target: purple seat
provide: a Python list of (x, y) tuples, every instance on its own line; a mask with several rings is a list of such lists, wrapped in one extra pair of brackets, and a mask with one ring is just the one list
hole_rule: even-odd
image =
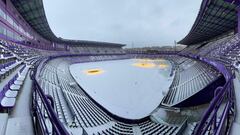
[(5, 97), (12, 98), (16, 98), (16, 97), (18, 93), (18, 91), (12, 91), (9, 87), (9, 85), (7, 85), (4, 87), (5, 91), (4, 89), (5, 93)]
[(14, 107), (16, 100), (16, 98), (12, 98), (4, 97), (1, 101), (1, 106), (6, 108), (10, 108)]
[[(10, 90), (8, 86), (8, 84), (6, 84), (3, 89), (0, 93), (0, 103), (1, 107), (7, 108), (11, 108), (14, 107), (16, 100), (17, 99), (13, 96), (17, 93), (13, 92), (13, 93), (7, 91), (11, 91)], [(7, 93), (7, 96), (4, 95)], [(7, 97), (8, 96), (10, 97)]]
[(19, 91), (21, 87), (20, 85), (14, 84), (14, 82), (17, 78), (16, 74), (9, 82), (10, 83), (8, 83), (11, 90), (15, 91)]

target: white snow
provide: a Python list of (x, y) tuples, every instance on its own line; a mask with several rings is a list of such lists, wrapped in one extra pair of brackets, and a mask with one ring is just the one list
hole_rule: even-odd
[[(99, 62), (83, 63), (74, 64), (69, 67), (71, 73), (74, 78), (87, 93), (96, 101), (112, 113), (120, 117), (130, 119), (140, 119), (149, 115), (153, 110), (157, 108), (163, 98), (162, 91), (167, 91), (171, 83), (173, 78), (169, 77), (171, 66), (169, 62), (167, 61), (164, 62), (170, 66), (162, 70), (158, 67), (150, 68), (142, 68), (131, 65), (135, 63), (140, 60), (130, 59), (126, 60), (122, 60), (108, 61)], [(95, 75), (88, 75), (84, 73), (85, 70), (92, 69), (96, 69), (100, 69), (105, 71), (101, 74)]]

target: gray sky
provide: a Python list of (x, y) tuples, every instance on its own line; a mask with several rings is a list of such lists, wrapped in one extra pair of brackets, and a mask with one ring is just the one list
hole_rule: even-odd
[(135, 47), (149, 46), (156, 45), (171, 45), (175, 40), (179, 41), (189, 32), (195, 20), (199, 10), (201, 2), (201, 0), (43, 0), (47, 18), (51, 28), (55, 34), (59, 37), (70, 39), (90, 40), (112, 42), (128, 44), (131, 47), (133, 42)]

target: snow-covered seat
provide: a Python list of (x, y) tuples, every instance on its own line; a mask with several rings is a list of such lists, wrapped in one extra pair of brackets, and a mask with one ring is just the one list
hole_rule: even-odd
[(7, 68), (2, 68), (0, 71), (2, 72), (6, 72), (5, 73), (9, 71)]
[(5, 94), (6, 97), (11, 98), (15, 98), (17, 96), (18, 92), (19, 91), (13, 91), (9, 89)]
[(26, 76), (28, 72), (28, 70), (24, 70), (20, 75), (21, 76)]
[(21, 68), (18, 74), (17, 80), (20, 81), (24, 81), (24, 79), (25, 79), (29, 69), (29, 67), (25, 65), (22, 69)]
[(11, 70), (13, 68), (9, 66), (4, 69), (7, 71), (7, 72)]
[(14, 68), (18, 65), (20, 64), (17, 62), (15, 62), (9, 66), (12, 70)]
[(20, 85), (13, 84), (11, 85), (10, 86), (11, 91), (12, 90), (19, 91), (21, 87)]
[(23, 81), (21, 80), (16, 80), (15, 79), (14, 84), (18, 85), (22, 85), (23, 83)]
[(12, 63), (14, 64), (9, 65), (9, 68), (14, 68), (16, 65), (16, 63)]
[(19, 82), (17, 81), (18, 75), (17, 73), (9, 82), (8, 85), (9, 86), (11, 90), (19, 91), (21, 87), (20, 83), (21, 83), (23, 82)]
[(23, 82), (26, 76), (19, 76), (17, 79), (17, 81), (22, 81)]
[(11, 70), (13, 67), (13, 63), (10, 62), (6, 64), (5, 67), (6, 70)]
[(16, 100), (16, 98), (12, 98), (4, 97), (1, 101), (1, 106), (4, 107), (14, 107)]
[(0, 75), (4, 75), (6, 72), (0, 70)]

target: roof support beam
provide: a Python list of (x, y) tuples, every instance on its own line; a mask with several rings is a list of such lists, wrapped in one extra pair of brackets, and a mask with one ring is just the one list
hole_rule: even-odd
[(235, 5), (238, 3), (240, 4), (240, 0), (203, 0), (199, 13), (192, 28), (186, 37), (177, 43), (189, 45), (196, 44), (205, 40), (210, 40), (215, 37), (229, 31), (236, 29), (238, 25), (238, 18), (237, 9), (240, 5)]
[(240, 6), (239, 8), (240, 4), (240, 0), (224, 0), (227, 2), (234, 4), (238, 6), (237, 9), (237, 31), (239, 34), (240, 30)]

